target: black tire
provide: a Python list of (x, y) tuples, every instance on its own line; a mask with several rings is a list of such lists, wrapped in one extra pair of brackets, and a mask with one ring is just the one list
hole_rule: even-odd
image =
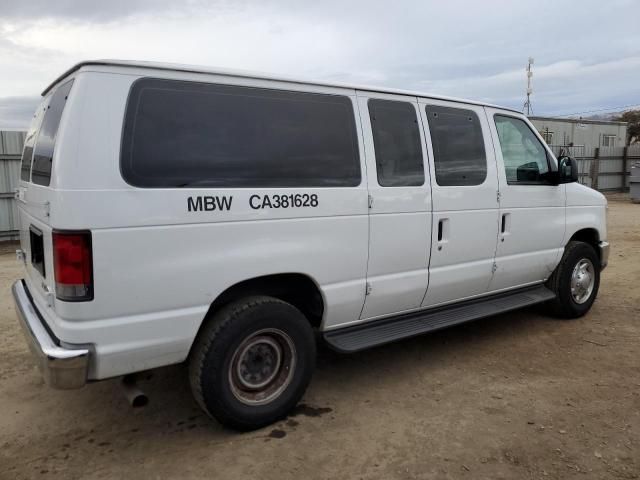
[[(242, 431), (257, 429), (270, 424), (284, 417), (301, 399), (311, 379), (316, 359), (316, 344), (312, 328), (305, 316), (294, 306), (278, 299), (265, 296), (255, 296), (234, 302), (224, 307), (210, 318), (196, 339), (189, 360), (190, 383), (194, 397), (204, 411), (224, 425)], [(276, 375), (263, 390), (245, 387), (244, 382), (256, 380), (255, 375)], [(276, 360), (281, 367), (275, 369)], [(248, 368), (256, 370), (249, 373)], [(288, 360), (289, 369), (285, 368)], [(276, 395), (271, 400), (269, 395)]]
[[(551, 314), (560, 318), (577, 318), (586, 314), (594, 302), (598, 292), (600, 280), (600, 262), (597, 254), (592, 246), (584, 242), (572, 241), (566, 247), (562, 259), (554, 272), (547, 282), (547, 286), (556, 294), (556, 298), (548, 303), (548, 309)], [(587, 298), (580, 303), (574, 298), (571, 289), (572, 276), (575, 268), (582, 260), (588, 260), (594, 268), (592, 273), (594, 282), (591, 292)]]

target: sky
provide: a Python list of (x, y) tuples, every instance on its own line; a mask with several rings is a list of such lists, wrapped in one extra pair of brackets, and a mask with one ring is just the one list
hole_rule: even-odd
[(258, 71), (312, 79), (391, 87), (472, 99), (522, 109), (525, 98), (527, 59), (534, 57), (532, 107), (535, 115), (566, 115), (640, 105), (640, 0), (518, 0), (430, 0), (358, 1), (336, 0), (248, 0), (226, 1), (183, 0), (1, 0), (0, 13), (0, 128), (26, 129), (42, 90), (61, 73), (81, 60), (106, 58), (157, 61)]

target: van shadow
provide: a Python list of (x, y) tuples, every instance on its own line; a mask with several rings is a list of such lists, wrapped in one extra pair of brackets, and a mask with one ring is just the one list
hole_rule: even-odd
[[(341, 354), (332, 350), (325, 344), (320, 344), (317, 369), (320, 375), (339, 376), (344, 373), (353, 373), (361, 376), (365, 379), (372, 376), (384, 380), (385, 375), (394, 376), (394, 367), (404, 366), (419, 360), (421, 365), (438, 364), (448, 364), (473, 349), (499, 348), (506, 341), (513, 342), (514, 338), (527, 336), (539, 331), (551, 322), (556, 322), (541, 314), (539, 307), (531, 307), (517, 311), (501, 314), (447, 328), (352, 354)], [(390, 372), (380, 374), (380, 370)]]
[[(238, 433), (224, 428), (203, 414), (191, 395), (186, 365), (177, 365), (141, 374), (138, 386), (149, 396), (150, 402), (146, 407), (135, 409), (127, 404), (118, 380), (111, 380), (90, 385), (79, 391), (46, 393), (46, 387), (40, 385), (40, 394), (32, 397), (34, 408), (32, 415), (48, 415), (47, 423), (55, 422), (60, 444), (78, 443), (88, 454), (99, 445), (106, 445), (113, 451), (132, 446), (141, 441), (166, 445), (161, 448), (184, 448), (194, 442), (217, 442), (237, 438)], [(340, 411), (334, 400), (357, 394), (358, 398), (365, 398), (372, 390), (391, 389), (399, 382), (409, 382), (414, 372), (426, 377), (457, 362), (473, 361), (473, 356), (488, 349), (499, 351), (506, 343), (510, 343), (546, 328), (544, 319), (534, 308), (500, 315), (349, 355), (339, 354), (320, 344), (316, 372), (308, 394), (295, 414), (296, 418), (271, 427), (241, 435), (270, 438), (287, 426), (316, 421), (312, 419), (300, 419), (301, 414), (312, 417), (333, 410), (331, 416), (339, 419)], [(51, 435), (41, 440), (51, 442)]]
[[(369, 388), (384, 388), (411, 378), (415, 372), (424, 376), (446, 367), (460, 363), (474, 362), (479, 353), (490, 351), (499, 351), (519, 340), (523, 340), (558, 322), (540, 314), (540, 308), (532, 307), (523, 310), (502, 314), (389, 344), (352, 354), (341, 354), (334, 351), (321, 341), (318, 344), (318, 355), (316, 369), (310, 388), (312, 395), (307, 395), (302, 402), (306, 407), (325, 409), (334, 407), (329, 399), (355, 391), (364, 396)], [(226, 431), (202, 414), (191, 395), (186, 367), (182, 365), (159, 370), (141, 384), (151, 399), (151, 405), (158, 415), (162, 413), (166, 420), (172, 417), (185, 417), (192, 420), (187, 429), (195, 422), (199, 426), (208, 426), (210, 432), (222, 433)]]

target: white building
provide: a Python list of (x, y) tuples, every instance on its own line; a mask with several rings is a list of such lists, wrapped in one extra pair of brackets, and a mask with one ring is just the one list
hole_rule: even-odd
[(588, 151), (597, 147), (621, 147), (626, 145), (627, 137), (627, 123), (625, 122), (547, 117), (532, 116), (528, 117), (545, 139), (549, 145), (566, 146), (584, 146)]

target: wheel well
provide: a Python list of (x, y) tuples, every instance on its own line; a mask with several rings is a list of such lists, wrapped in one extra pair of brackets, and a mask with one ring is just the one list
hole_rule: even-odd
[(597, 230), (591, 228), (587, 228), (578, 231), (573, 234), (569, 241), (580, 241), (588, 244), (592, 246), (596, 252), (599, 257), (600, 253), (598, 246), (599, 246), (599, 234)]
[(314, 327), (320, 327), (324, 310), (323, 298), (319, 288), (313, 280), (304, 274), (294, 273), (283, 273), (258, 277), (240, 282), (226, 289), (211, 305), (207, 313), (207, 317), (225, 305), (241, 298), (256, 295), (264, 295), (271, 296), (292, 304), (302, 312)]

